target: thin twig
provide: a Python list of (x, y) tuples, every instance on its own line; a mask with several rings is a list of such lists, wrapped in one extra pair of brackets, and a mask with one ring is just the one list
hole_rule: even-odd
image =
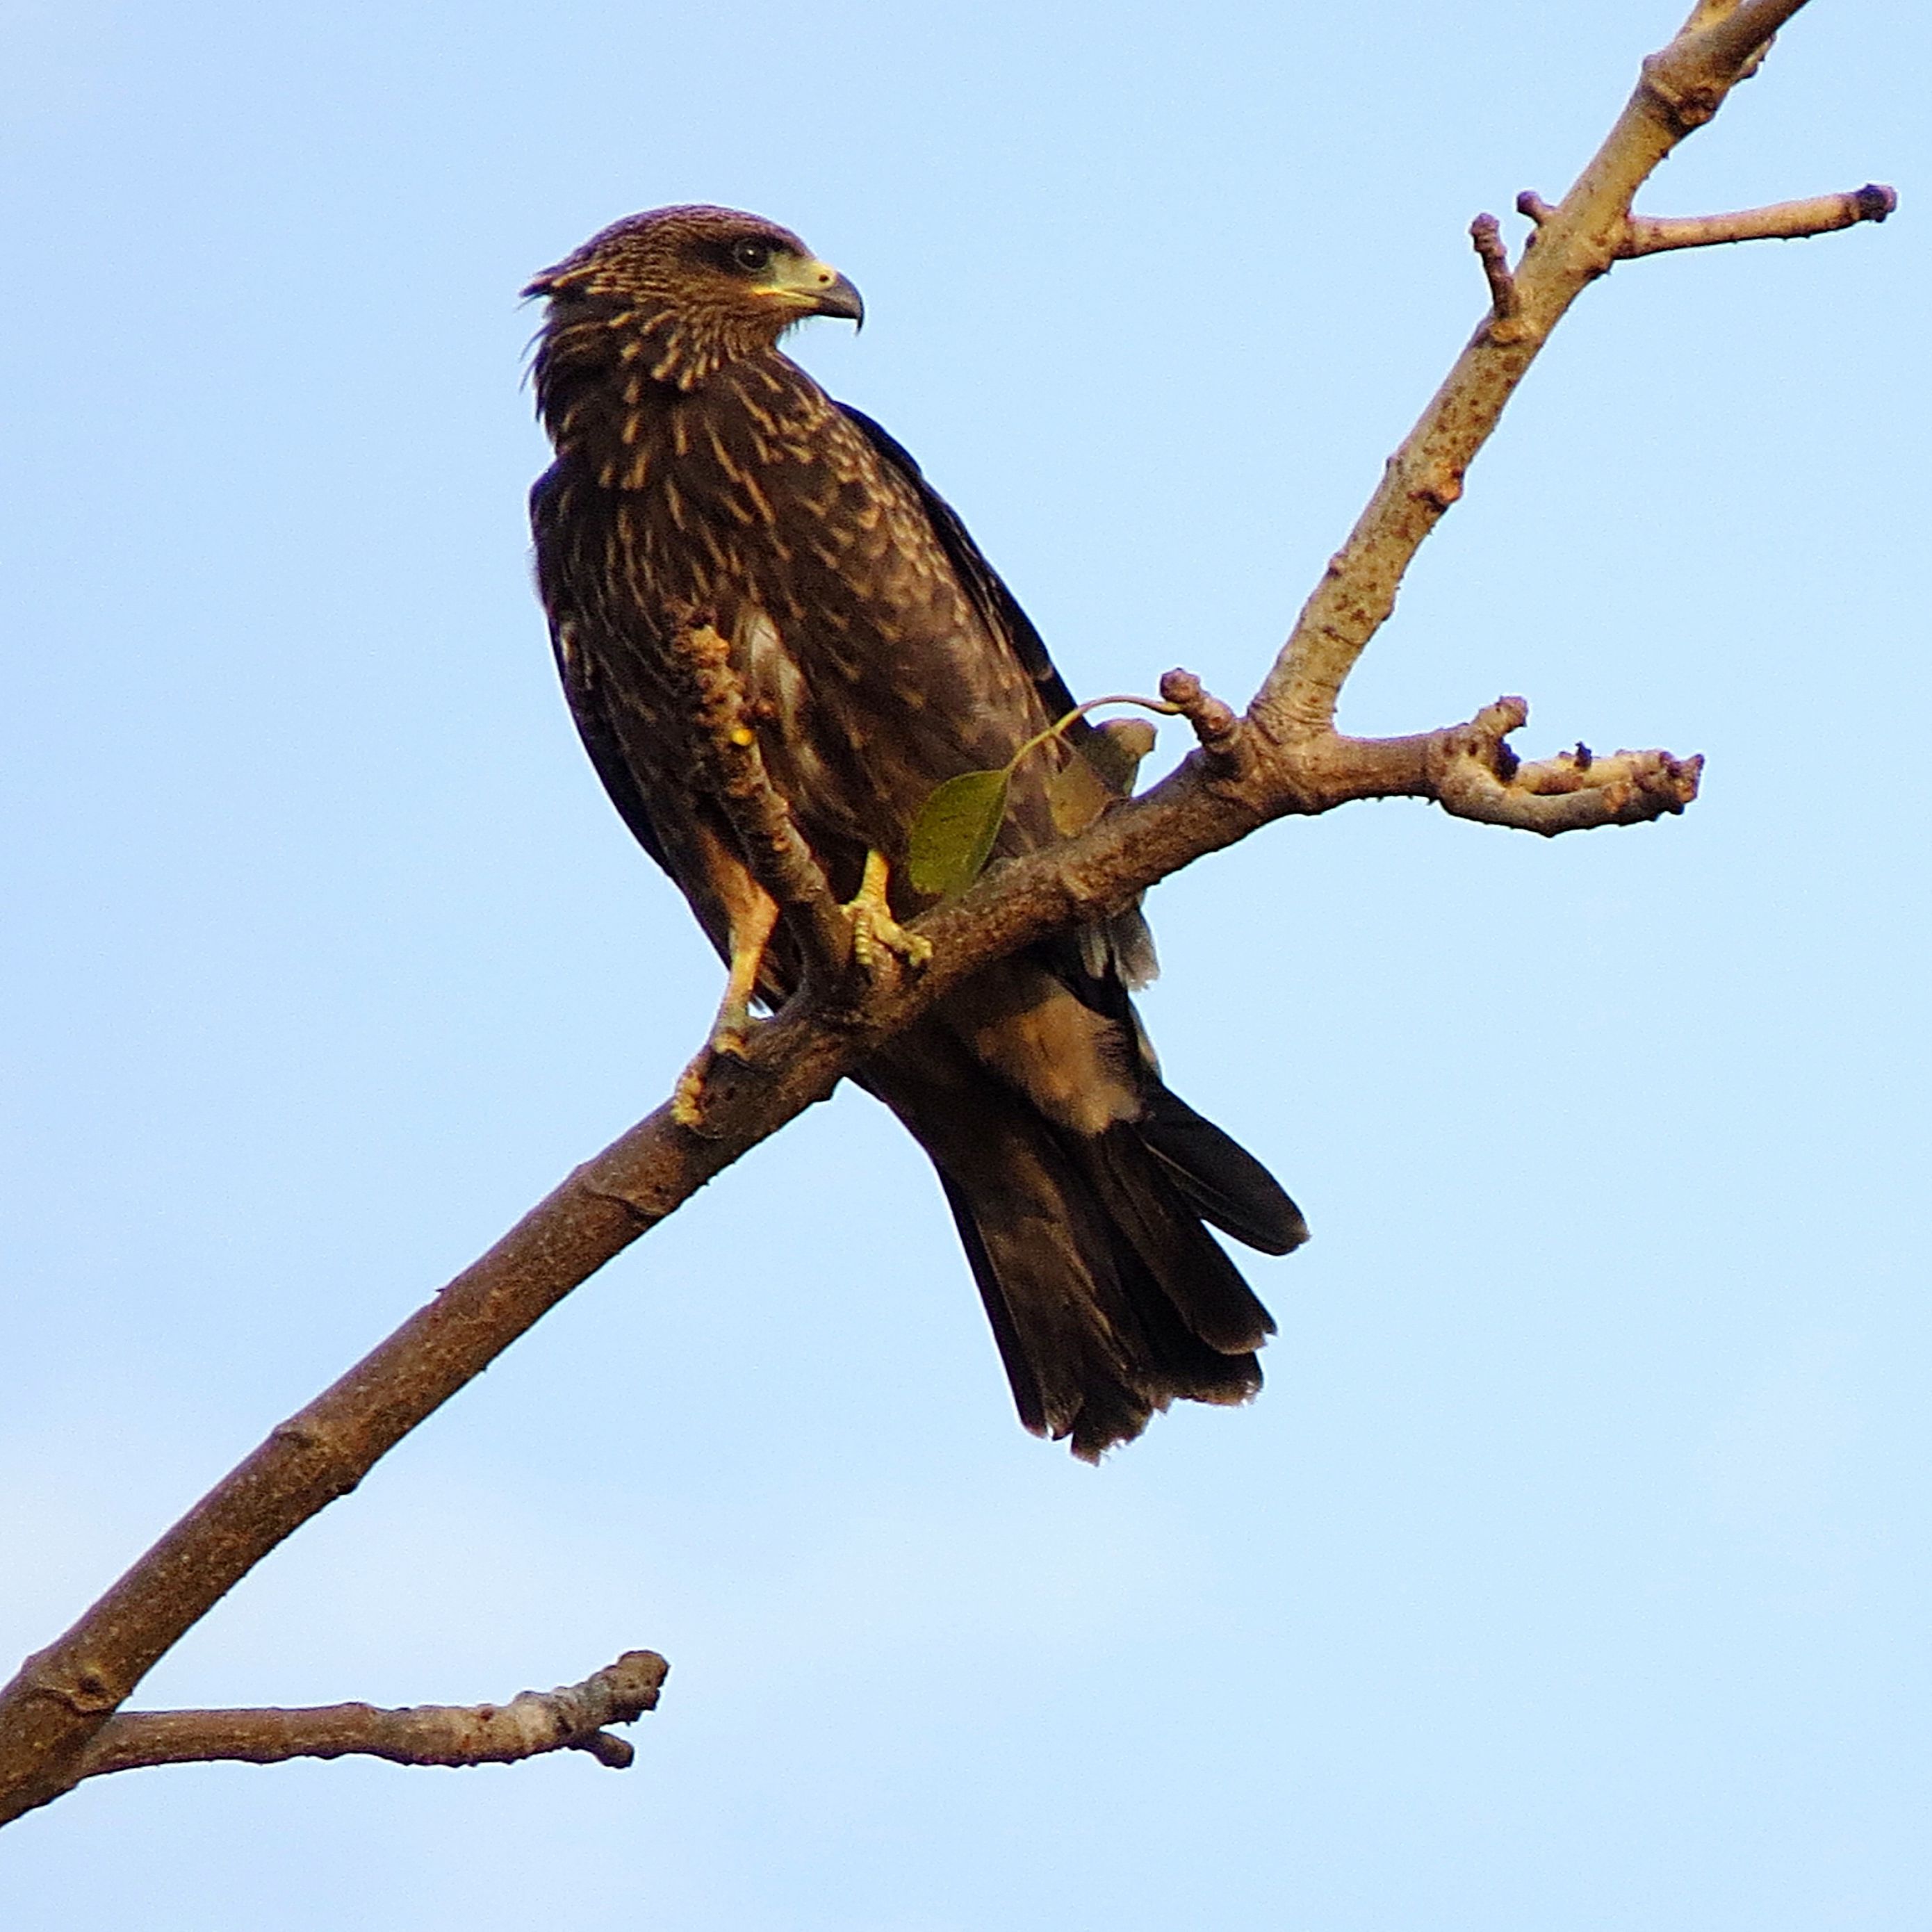
[(1472, 240), (1481, 263), (1491, 294), (1490, 338), (1495, 340), (1508, 340), (1515, 331), (1520, 304), (1497, 218), (1484, 212), (1474, 218), (1469, 228)]
[(1617, 251), (1621, 257), (1633, 258), (1669, 250), (1762, 239), (1806, 238), (1838, 231), (1863, 223), (1882, 223), (1897, 209), (1898, 194), (1889, 185), (1869, 184), (1857, 190), (1774, 204), (1748, 210), (1693, 218), (1630, 217), (1626, 237)]

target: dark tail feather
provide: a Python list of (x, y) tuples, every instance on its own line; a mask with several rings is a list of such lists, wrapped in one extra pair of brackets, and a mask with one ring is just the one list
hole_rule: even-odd
[(1106, 1226), (1093, 1196), (1054, 1148), (1037, 1144), (1022, 1151), (1009, 1142), (997, 1184), (980, 1174), (967, 1181), (941, 1168), (941, 1178), (1024, 1424), (1039, 1435), (1070, 1440), (1075, 1454), (1093, 1462), (1116, 1443), (1130, 1442), (1176, 1395), (1197, 1395), (1205, 1401), (1240, 1401), (1261, 1386), (1252, 1354), (1235, 1362), (1211, 1350), (1184, 1328), (1132, 1250)]
[[(1136, 1122), (1088, 1139), (1057, 1132), (1024, 1103), (988, 1082), (971, 1132), (943, 1149), (922, 1135), (934, 1156), (1025, 1426), (1064, 1439), (1085, 1460), (1140, 1434), (1151, 1416), (1178, 1398), (1228, 1405), (1251, 1399), (1262, 1382), (1256, 1351), (1275, 1328), (1267, 1311), (1201, 1220), (1197, 1203), (1174, 1178), (1178, 1163), (1171, 1147), (1156, 1154)], [(1240, 1157), (1232, 1170), (1247, 1191), (1235, 1197), (1219, 1167), (1212, 1178), (1246, 1208), (1243, 1225), (1266, 1226), (1279, 1240), (1286, 1198), (1253, 1160), (1201, 1120), (1200, 1144)], [(1195, 1194), (1209, 1186), (1187, 1168)]]
[(1308, 1239), (1308, 1226), (1300, 1210), (1265, 1167), (1233, 1138), (1159, 1083), (1154, 1083), (1146, 1114), (1132, 1130), (1182, 1198), (1198, 1215), (1243, 1244), (1270, 1255), (1286, 1254)]
[(1063, 1440), (1087, 1460), (1141, 1434), (1151, 1416), (1178, 1398), (1228, 1405), (1251, 1399), (1262, 1384), (1256, 1352), (1275, 1324), (1202, 1220), (1273, 1252), (1285, 1252), (1306, 1235), (1299, 1211), (1252, 1156), (1162, 1088), (1148, 1093), (1148, 1114), (1093, 1136), (1058, 1126), (946, 1033), (920, 1026), (868, 1065), (858, 1077), (892, 1107), (926, 1148), (938, 1168), (1025, 1426)]
[(998, 1270), (980, 1228), (970, 1196), (940, 1168), (937, 1171), (984, 1306), (1023, 1426), (1036, 1436), (1052, 1432), (1045, 1394), (1034, 1369), (1027, 1339), (1022, 1333), (1000, 1280)]
[[(1136, 1124), (1119, 1126), (1081, 1144), (1076, 1150), (1084, 1178), (1102, 1208), (1111, 1245), (1124, 1274), (1136, 1261), (1156, 1294), (1136, 1299), (1151, 1335), (1178, 1323), (1180, 1330), (1222, 1358), (1251, 1356), (1275, 1330), (1274, 1322), (1226, 1252), (1202, 1224), (1198, 1211), (1172, 1179), (1166, 1163), (1153, 1154)], [(1192, 1388), (1179, 1388), (1175, 1393), (1194, 1395)]]

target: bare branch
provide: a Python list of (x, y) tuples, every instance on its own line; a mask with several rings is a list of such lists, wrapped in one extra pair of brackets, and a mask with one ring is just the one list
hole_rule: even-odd
[[(1758, 239), (1803, 238), (1831, 232), (1862, 223), (1882, 223), (1897, 210), (1897, 190), (1885, 184), (1868, 184), (1856, 190), (1705, 217), (1668, 218), (1630, 215), (1612, 253), (1616, 259), (1628, 259), (1672, 250)], [(1532, 190), (1526, 190), (1516, 198), (1517, 210), (1541, 228), (1558, 212)]]
[[(1440, 797), (1448, 808), (1507, 824), (1534, 824), (1535, 806), (1489, 808), (1439, 733), (1384, 742), (1325, 736), (1291, 758), (1244, 726), (1229, 735), (1243, 752), (1232, 770), (1199, 751), (1151, 791), (1106, 812), (1079, 838), (995, 868), (973, 890), (916, 922), (935, 950), (924, 971), (878, 985), (856, 1010), (831, 1019), (797, 1002), (752, 1036), (742, 1062), (724, 1060), (707, 1089), (704, 1133), (681, 1126), (668, 1102), (573, 1174), (500, 1241), (346, 1375), (272, 1435), (142, 1557), (65, 1635), (27, 1660), (0, 1696), (0, 1822), (52, 1798), (76, 1782), (86, 1745), (166, 1651), (285, 1537), (356, 1484), (377, 1460), (575, 1288), (741, 1156), (831, 1090), (868, 1054), (988, 963), (1028, 943), (1122, 909), (1160, 878), (1284, 814), (1321, 813), (1358, 797)], [(1580, 829), (1679, 808), (1654, 798), (1647, 814), (1596, 808), (1539, 830)], [(1215, 700), (1193, 708), (1213, 738)]]
[(1370, 740), (1336, 735), (1312, 743), (1298, 761), (1312, 808), (1323, 809), (1346, 798), (1408, 796), (1432, 800), (1451, 815), (1546, 836), (1641, 822), (1680, 813), (1696, 797), (1703, 761), (1657, 751), (1627, 752), (1598, 757), (1584, 746), (1535, 764), (1521, 762), (1505, 741), (1527, 722), (1528, 707), (1521, 698), (1505, 697), (1485, 708), (1467, 723), (1406, 737)]
[(1585, 287), (1618, 258), (1635, 194), (1669, 152), (1722, 102), (1770, 34), (1803, 0), (1744, 0), (1731, 9), (1700, 4), (1676, 40), (1644, 63), (1641, 80), (1612, 130), (1558, 207), (1525, 197), (1538, 232), (1511, 279), (1515, 304), (1505, 328), (1487, 317), (1408, 437), (1390, 460), (1380, 486), (1304, 608), (1249, 716), (1276, 742), (1294, 745), (1330, 730), (1340, 691), (1355, 662), (1392, 610), (1397, 587), (1415, 553), (1462, 491), (1463, 477), (1552, 328)]
[(379, 1708), (362, 1702), (310, 1708), (128, 1712), (110, 1718), (80, 1757), (80, 1778), (167, 1764), (227, 1760), (268, 1764), (300, 1756), (375, 1756), (399, 1764), (453, 1767), (509, 1762), (564, 1748), (584, 1750), (612, 1769), (625, 1769), (634, 1760), (634, 1748), (604, 1727), (631, 1723), (656, 1708), (669, 1666), (650, 1651), (632, 1651), (580, 1683), (542, 1693), (526, 1690), (505, 1705)]
[(1488, 707), (1467, 726), (1444, 734), (1435, 780), (1436, 800), (1454, 815), (1548, 836), (1613, 824), (1633, 824), (1680, 812), (1696, 797), (1703, 761), (1700, 756), (1680, 760), (1666, 752), (1621, 751), (1600, 758), (1580, 744), (1573, 752), (1534, 764), (1520, 763), (1504, 740), (1527, 721), (1528, 707), (1521, 698), (1504, 698)]
[(1856, 190), (1762, 206), (1754, 209), (1695, 218), (1631, 217), (1618, 256), (1632, 258), (1668, 250), (1760, 239), (1802, 238), (1833, 232), (1864, 222), (1882, 223), (1897, 209), (1898, 194), (1890, 186), (1870, 183)]

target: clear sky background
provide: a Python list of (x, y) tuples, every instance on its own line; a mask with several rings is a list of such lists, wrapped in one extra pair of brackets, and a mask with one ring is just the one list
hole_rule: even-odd
[[(1152, 903), (1166, 978), (1148, 1000), (1176, 1088), (1262, 1154), (1307, 1210), (1316, 1239), (1252, 1276), (1281, 1320), (1267, 1389), (1242, 1412), (1177, 1412), (1096, 1472), (1020, 1430), (937, 1187), (922, 1157), (872, 1102), (842, 1094), (712, 1186), (266, 1564), (149, 1680), (149, 1704), (500, 1699), (581, 1676), (628, 1646), (672, 1660), (624, 1776), (574, 1754), (512, 1769), (405, 1772), (379, 1763), (142, 1773), (87, 1786), (0, 1838), (0, 1912), (8, 1926), (518, 1929), (592, 1918), (669, 1932), (1921, 1928), (1930, 1922), (1924, 740), (1929, 20), (1909, 0), (1816, 0), (1764, 72), (1668, 165), (1644, 205), (1696, 212), (1896, 182), (1902, 213), (1884, 228), (1621, 267), (1587, 294), (1414, 572), (1360, 672), (1344, 722), (1406, 731), (1522, 692), (1526, 748), (1703, 751), (1706, 796), (1682, 820), (1545, 843), (1391, 803), (1282, 826), (1162, 886)], [(396, 1324), (574, 1164), (650, 1109), (700, 1036), (719, 972), (680, 901), (631, 843), (583, 758), (555, 687), (530, 584), (524, 492), (545, 460), (521, 365), (535, 314), (515, 296), (597, 226), (641, 206), (716, 200), (796, 226), (865, 290), (864, 335), (816, 324), (802, 359), (917, 452), (1052, 640), (1076, 689), (1144, 688), (1180, 661), (1244, 697), (1484, 300), (1465, 230), (1517, 191), (1554, 196), (1685, 4), (366, 4), (366, 0), (8, 0), (0, 10), (7, 1082), (11, 1120), (0, 1403), (0, 1649), (12, 1660), (52, 1635), (277, 1420)]]

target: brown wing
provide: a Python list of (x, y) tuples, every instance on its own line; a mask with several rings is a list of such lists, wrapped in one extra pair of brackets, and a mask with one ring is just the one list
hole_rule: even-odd
[(862, 432), (889, 467), (897, 472), (914, 491), (952, 568), (989, 631), (1018, 658), (1036, 685), (1047, 716), (1055, 720), (1074, 708), (1076, 700), (1052, 660), (1042, 638), (1006, 585), (984, 556), (956, 512), (931, 486), (914, 458), (875, 420), (849, 404), (840, 404), (843, 414)]
[(530, 508), (540, 574), (540, 592), (548, 616), (554, 655), (569, 712), (598, 776), (627, 827), (660, 867), (670, 872), (672, 866), (616, 726), (608, 674), (584, 638), (568, 562), (572, 550), (563, 528), (565, 508), (560, 466), (554, 466), (532, 489)]

